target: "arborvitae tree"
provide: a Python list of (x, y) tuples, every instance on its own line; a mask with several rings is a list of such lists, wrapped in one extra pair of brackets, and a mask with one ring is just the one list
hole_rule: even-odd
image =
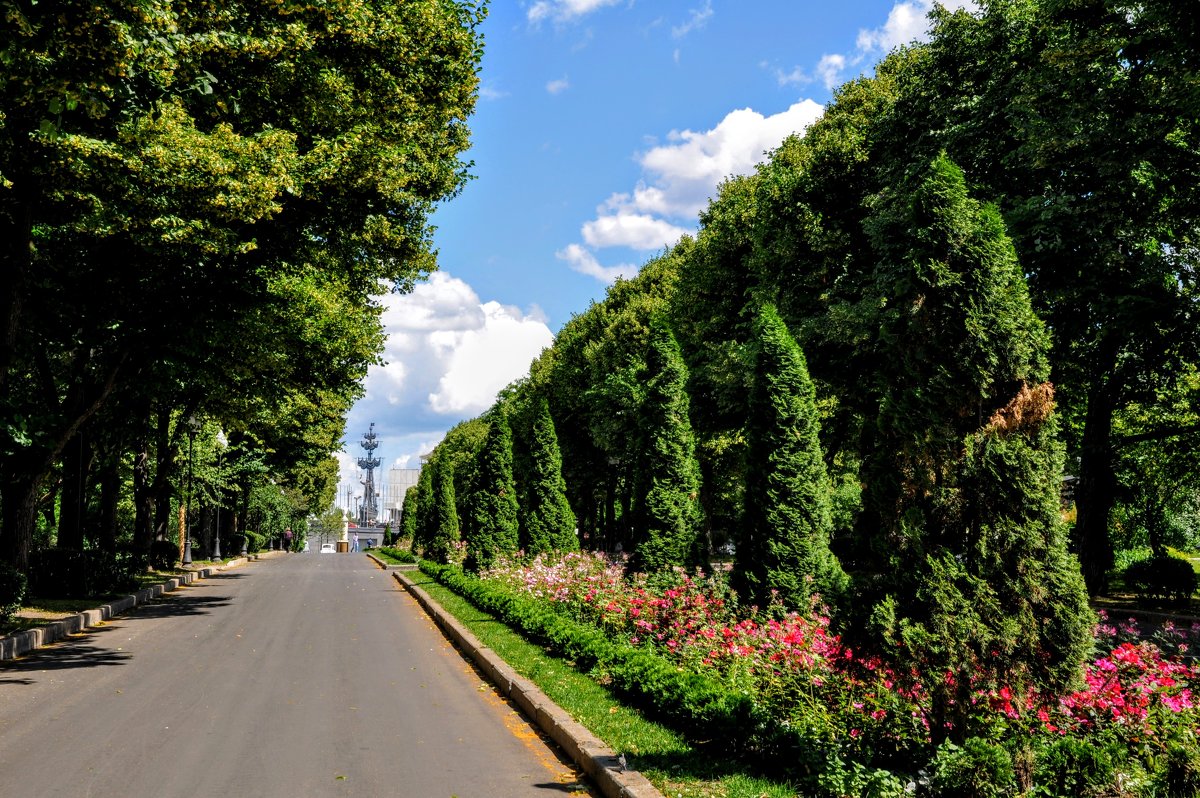
[(414, 509), (415, 521), (415, 526), (412, 550), (422, 556), (428, 556), (428, 550), (435, 536), (436, 529), (434, 477), (434, 470), (432, 462), (427, 462), (421, 469), (416, 487), (416, 500)]
[(472, 521), (467, 539), (467, 554), (464, 566), (469, 570), (476, 571), (488, 569), (499, 555), (516, 553), (519, 545), (518, 503), (512, 464), (512, 436), (508, 421), (502, 409), (496, 409), (491, 416), (489, 429), (480, 457), (476, 489), (471, 500)]
[(407, 540), (410, 548), (415, 548), (418, 525), (417, 509), (420, 500), (418, 485), (411, 485), (406, 489), (402, 505), (398, 533), (400, 540)]
[(819, 424), (814, 389), (803, 354), (773, 305), (767, 304), (760, 309), (755, 324), (757, 351), (754, 385), (747, 428), (749, 447), (746, 475), (746, 502), (742, 538), (738, 545), (734, 583), (747, 601), (765, 606), (774, 590), (785, 607), (807, 609), (812, 593), (819, 593), (825, 601), (836, 602), (846, 590), (848, 579), (829, 547), (831, 489), (819, 441)]
[(554, 426), (547, 401), (541, 397), (537, 402), (529, 449), (531, 472), (528, 476), (525, 493), (527, 497), (521, 530), (523, 547), (528, 556), (550, 551), (575, 551), (579, 546), (575, 530), (576, 520), (566, 496), (566, 488), (561, 469), (561, 458)]
[(442, 564), (448, 563), (456, 544), (460, 540), (459, 524), (456, 503), (453, 468), (449, 463), (439, 462), (433, 468), (433, 476), (431, 480), (434, 489), (433, 534), (426, 548), (426, 557)]
[(1068, 553), (1057, 504), (1062, 452), (1056, 441), (1051, 386), (1045, 384), (1047, 337), (1031, 306), (1025, 282), (998, 212), (969, 199), (962, 172), (944, 155), (878, 198), (867, 230), (878, 257), (875, 280), (884, 298), (879, 323), (876, 382), (863, 387), (879, 396), (875, 454), (864, 464), (866, 533), (876, 535), (876, 583), (887, 585), (887, 595), (875, 604), (873, 623), (898, 656), (923, 673), (943, 675), (927, 682), (936, 706), (958, 735), (970, 732), (970, 697), (978, 688), (1004, 685), (1019, 693), (1035, 684), (1061, 689), (1074, 679), (1090, 645), (1091, 613), (1077, 562)]
[(642, 406), (642, 419), (647, 449), (641, 461), (646, 492), (640, 504), (639, 526), (631, 567), (646, 572), (656, 572), (679, 566), (690, 567), (701, 563), (704, 553), (700, 540), (702, 513), (699, 499), (700, 473), (695, 454), (695, 441), (689, 417), (689, 400), (686, 392), (687, 372), (674, 336), (662, 320), (652, 322), (649, 350), (646, 354), (647, 378), (645, 401)]

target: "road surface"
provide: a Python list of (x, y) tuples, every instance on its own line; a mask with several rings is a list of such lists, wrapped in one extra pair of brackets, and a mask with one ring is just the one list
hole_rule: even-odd
[(578, 775), (461, 658), (392, 577), (361, 554), (319, 554), (314, 552), (255, 562), (200, 581), (79, 636), (0, 665), (0, 796), (7, 798), (213, 795), (252, 798), (319, 798), (326, 796), (440, 798), (587, 795)]

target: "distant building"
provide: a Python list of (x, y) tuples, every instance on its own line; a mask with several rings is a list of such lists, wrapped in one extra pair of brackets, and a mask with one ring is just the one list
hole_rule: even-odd
[(388, 470), (387, 474), (386, 489), (384, 493), (384, 515), (393, 526), (399, 522), (405, 495), (409, 487), (417, 485), (421, 469), (398, 468), (394, 467)]

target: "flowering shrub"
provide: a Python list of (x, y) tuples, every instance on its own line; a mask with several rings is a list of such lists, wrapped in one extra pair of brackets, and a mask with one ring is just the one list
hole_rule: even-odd
[[(932, 754), (932, 743), (958, 730), (930, 728), (935, 714), (927, 684), (934, 675), (899, 671), (879, 657), (857, 654), (834, 633), (818, 599), (804, 613), (784, 612), (776, 606), (739, 615), (736, 604), (721, 576), (628, 577), (622, 560), (591, 553), (540, 556), (527, 563), (501, 562), (481, 578), (546, 603), (557, 611), (601, 630), (607, 636), (655, 652), (685, 670), (711, 677), (730, 690), (751, 695), (757, 715), (771, 718), (782, 729), (824, 746), (840, 756), (870, 763), (911, 762), (914, 753)], [(1022, 739), (1035, 746), (1068, 736), (1085, 740), (1090, 735), (1163, 748), (1200, 723), (1200, 671), (1195, 654), (1200, 628), (1182, 629), (1167, 623), (1144, 629), (1134, 621), (1113, 624), (1104, 616), (1096, 629), (1096, 658), (1083, 666), (1078, 689), (1065, 695), (1017, 694), (1006, 685), (972, 688), (966, 733), (986, 733), (993, 739)], [(961, 678), (947, 672), (942, 680)]]

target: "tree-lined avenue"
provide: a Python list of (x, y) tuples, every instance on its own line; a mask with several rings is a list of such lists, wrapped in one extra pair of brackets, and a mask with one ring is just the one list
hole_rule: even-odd
[(361, 555), (320, 555), (312, 553), (253, 563), (180, 589), (168, 598), (0, 668), (0, 795), (54, 796), (188, 795), (196, 791), (233, 796), (511, 796), (572, 793), (576, 776), (458, 655), (418, 606), (387, 574)]

